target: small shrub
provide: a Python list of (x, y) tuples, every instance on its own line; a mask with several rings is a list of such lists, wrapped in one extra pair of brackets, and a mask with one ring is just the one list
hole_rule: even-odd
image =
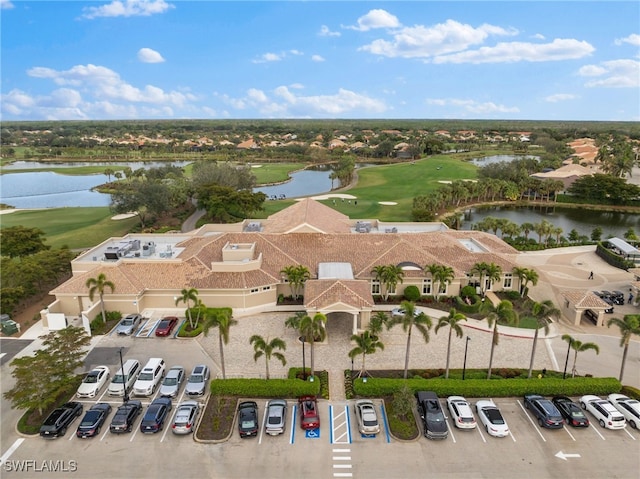
[(415, 302), (419, 300), (421, 295), (420, 291), (417, 286), (413, 285), (408, 285), (404, 290), (404, 296), (406, 300), (413, 302)]
[(520, 294), (518, 291), (510, 290), (505, 292), (507, 299), (512, 301), (517, 300), (521, 298)]

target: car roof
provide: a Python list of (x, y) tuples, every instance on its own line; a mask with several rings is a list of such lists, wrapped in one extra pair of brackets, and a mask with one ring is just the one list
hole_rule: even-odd
[(196, 365), (192, 373), (193, 374), (201, 374), (205, 371), (206, 367), (206, 365)]

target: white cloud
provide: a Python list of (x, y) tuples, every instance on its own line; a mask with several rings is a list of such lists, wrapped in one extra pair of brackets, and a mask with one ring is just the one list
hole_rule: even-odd
[(427, 99), (427, 104), (443, 107), (448, 107), (452, 106), (456, 107), (460, 107), (468, 113), (479, 114), (483, 114), (485, 115), (495, 113), (518, 113), (520, 110), (516, 107), (509, 107), (504, 105), (496, 104), (492, 102), (478, 102), (474, 100), (456, 99), (447, 98), (445, 99)]
[(257, 59), (253, 60), (253, 63), (265, 63), (269, 62), (280, 61), (283, 59), (284, 55), (277, 54), (275, 53), (270, 53), (270, 52), (262, 55)]
[(545, 36), (539, 33), (535, 33), (537, 34), (532, 35), (532, 38), (540, 40), (544, 40), (545, 38)]
[(616, 45), (621, 45), (625, 43), (632, 44), (630, 45), (636, 46), (640, 46), (640, 35), (634, 33), (624, 38), (616, 39), (615, 42)]
[(357, 19), (358, 26), (346, 26), (345, 28), (361, 31), (366, 31), (379, 28), (396, 28), (400, 26), (400, 23), (397, 17), (381, 9), (374, 9)]
[(320, 55), (315, 54), (310, 58), (315, 62), (324, 62), (325, 60), (325, 58)]
[(573, 39), (554, 39), (551, 43), (539, 44), (520, 42), (502, 42), (492, 47), (482, 47), (476, 50), (472, 50), (436, 57), (433, 61), (438, 64), (449, 63), (510, 63), (522, 61), (537, 62), (576, 59), (590, 55), (596, 49), (586, 41), (580, 41)]
[(546, 97), (545, 96), (545, 101), (552, 103), (571, 100), (578, 98), (578, 96), (573, 94), (559, 93), (557, 94), (550, 95)]
[(242, 109), (253, 108), (263, 115), (273, 117), (315, 117), (319, 116), (332, 117), (347, 114), (356, 114), (360, 112), (381, 113), (387, 110), (387, 106), (382, 101), (345, 89), (339, 89), (337, 93), (330, 95), (305, 96), (292, 91), (293, 87), (298, 89), (302, 86), (296, 84), (289, 86), (280, 86), (276, 88), (271, 96), (262, 90), (250, 89), (242, 99), (233, 99), (227, 96), (223, 96), (224, 101), (235, 108)]
[(0, 9), (10, 9), (14, 8), (15, 5), (9, 0), (0, 0)]
[(165, 61), (165, 60), (160, 53), (152, 49), (148, 48), (141, 48), (138, 52), (137, 56), (140, 61), (144, 63), (161, 63)]
[(126, 17), (135, 16), (148, 16), (156, 14), (164, 13), (170, 9), (175, 7), (164, 0), (128, 0), (124, 1), (114, 0), (110, 3), (96, 7), (86, 7), (82, 10), (84, 11), (83, 18), (92, 19), (100, 17), (118, 17), (122, 16)]
[(298, 55), (296, 56), (304, 55), (304, 53), (298, 50), (294, 49), (290, 50), (289, 49), (289, 53), (291, 53), (293, 55)]
[(488, 24), (484, 24), (476, 28), (467, 24), (463, 24), (453, 20), (447, 20), (446, 22), (427, 27), (420, 25), (403, 28), (393, 34), (393, 40), (376, 39), (371, 43), (360, 48), (373, 54), (391, 57), (414, 58), (428, 58), (434, 56), (463, 51), (472, 46), (481, 44), (491, 35), (515, 35), (518, 31), (511, 29), (506, 29)]
[(602, 62), (598, 65), (586, 65), (580, 68), (578, 72), (579, 75), (589, 77), (602, 77), (600, 78), (588, 81), (584, 86), (589, 87), (628, 88), (636, 88), (640, 87), (640, 61), (628, 59), (621, 59)]
[(340, 34), (342, 33), (338, 32), (331, 31), (329, 27), (325, 25), (322, 25), (319, 33), (317, 34), (320, 36), (334, 37), (338, 37), (342, 35)]

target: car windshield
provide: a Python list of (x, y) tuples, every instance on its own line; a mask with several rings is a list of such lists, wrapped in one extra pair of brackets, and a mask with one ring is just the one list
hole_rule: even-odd
[(191, 375), (189, 379), (189, 383), (199, 383), (203, 382), (204, 378), (202, 375)]
[(124, 319), (121, 324), (124, 326), (128, 326), (133, 325), (133, 319)]
[(144, 381), (149, 381), (153, 379), (153, 374), (151, 373), (141, 373), (139, 376), (139, 380)]
[(241, 423), (243, 429), (244, 428), (250, 428), (255, 427), (255, 421), (252, 419), (243, 419)]
[(163, 385), (168, 386), (175, 386), (177, 383), (177, 378), (173, 377), (166, 377), (163, 383)]
[(503, 418), (500, 413), (497, 409), (487, 408), (484, 410), (488, 418), (492, 424), (497, 425), (501, 425), (505, 423)]
[(97, 379), (97, 375), (93, 374), (87, 375), (84, 381), (86, 383), (97, 383), (98, 377)]
[(572, 409), (571, 412), (571, 416), (575, 418), (582, 418), (584, 417), (584, 413), (579, 409)]
[(159, 329), (168, 327), (170, 323), (170, 321), (164, 320), (160, 322), (158, 327)]
[(122, 384), (124, 382), (124, 378), (122, 374), (118, 374), (114, 376), (113, 383), (118, 383)]

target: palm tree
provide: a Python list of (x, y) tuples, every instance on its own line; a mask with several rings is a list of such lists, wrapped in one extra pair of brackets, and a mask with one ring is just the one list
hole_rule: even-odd
[(228, 344), (230, 327), (238, 323), (236, 320), (232, 318), (232, 314), (230, 310), (215, 308), (209, 308), (205, 314), (205, 317), (203, 325), (203, 332), (206, 337), (211, 327), (212, 328), (218, 327), (218, 333), (221, 364), (221, 371), (224, 380), (226, 378), (224, 359), (224, 344)]
[(89, 278), (86, 282), (86, 287), (89, 288), (89, 297), (92, 302), (97, 291), (100, 303), (101, 312), (104, 323), (106, 323), (106, 315), (103, 297), (106, 289), (107, 288), (111, 289), (112, 294), (115, 289), (115, 284), (112, 282), (106, 279), (106, 275), (104, 273), (100, 273), (96, 278)]
[(448, 316), (442, 316), (439, 320), (435, 328), (436, 335), (440, 329), (445, 326), (449, 326), (448, 342), (447, 351), (446, 366), (445, 379), (448, 379), (449, 375), (450, 353), (451, 341), (453, 331), (460, 339), (463, 335), (463, 331), (458, 322), (467, 319), (462, 313), (457, 312), (455, 308), (451, 308)]
[(397, 284), (403, 282), (404, 272), (401, 267), (394, 265), (378, 265), (373, 268), (372, 272), (376, 280), (380, 282), (382, 289), (382, 293), (384, 301), (387, 301), (391, 290), (395, 290)]
[(306, 316), (306, 312), (302, 311), (297, 311), (294, 316), (290, 317), (286, 320), (285, 321), (285, 326), (293, 329), (299, 332), (300, 328), (300, 323), (302, 319), (302, 318)]
[(534, 302), (531, 308), (531, 315), (537, 323), (537, 327), (535, 330), (528, 374), (528, 378), (531, 378), (540, 326), (544, 328), (545, 334), (548, 334), (549, 328), (548, 317), (559, 318), (562, 312), (557, 308), (555, 306), (551, 300), (546, 300), (541, 302)]
[(473, 265), (470, 271), (470, 276), (478, 276), (481, 288), (481, 293), (484, 297), (485, 287), (484, 280), (484, 276), (488, 266), (487, 262), (478, 262)]
[(384, 280), (386, 273), (386, 265), (377, 265), (373, 267), (371, 272), (374, 276), (374, 280), (379, 282), (381, 290), (381, 294), (384, 300), (388, 299), (388, 294), (386, 290), (386, 286)]
[(443, 289), (446, 290), (446, 286), (452, 282), (455, 277), (454, 269), (448, 266), (432, 264), (425, 267), (428, 270), (432, 277), (432, 280), (436, 283), (438, 287), (434, 288), (436, 298), (438, 298), (443, 291)]
[(486, 278), (489, 282), (490, 288), (488, 289), (492, 289), (493, 283), (499, 281), (502, 276), (502, 268), (494, 263), (489, 263), (486, 267), (485, 272)]
[(520, 293), (523, 298), (526, 295), (528, 290), (528, 285), (530, 282), (533, 286), (537, 285), (539, 277), (538, 273), (534, 269), (530, 269), (525, 267), (514, 267), (512, 270), (513, 274), (518, 278), (520, 285)]
[[(191, 310), (191, 302), (193, 300), (194, 306), (199, 304), (198, 294), (198, 290), (195, 288), (183, 288), (181, 292), (182, 296), (176, 297), (175, 302), (176, 307), (181, 301), (185, 304), (187, 308), (187, 316), (189, 320), (190, 327), (193, 331), (197, 325), (197, 321), (194, 326)], [(198, 315), (198, 321), (199, 319), (199, 313)]]
[(371, 318), (367, 330), (373, 335), (379, 336), (388, 320), (388, 317), (386, 313), (382, 311), (377, 311)]
[(432, 326), (431, 318), (422, 312), (416, 314), (415, 303), (408, 301), (401, 302), (401, 308), (404, 312), (404, 316), (396, 316), (391, 318), (387, 323), (387, 328), (389, 329), (397, 324), (401, 324), (404, 332), (407, 333), (407, 339), (404, 370), (403, 378), (407, 379), (412, 329), (415, 326), (417, 330), (421, 333), (425, 343), (429, 343), (429, 331)]
[(513, 308), (513, 304), (507, 300), (503, 300), (496, 306), (495, 311), (491, 312), (486, 318), (490, 328), (493, 326), (491, 347), (487, 379), (491, 379), (492, 365), (495, 348), (499, 343), (498, 323), (505, 323), (508, 325), (517, 325), (519, 320), (517, 312)]
[(525, 238), (525, 241), (528, 241), (528, 236), (531, 231), (535, 229), (535, 225), (529, 222), (525, 222), (520, 225), (520, 228)]
[(577, 356), (579, 352), (590, 350), (594, 350), (599, 355), (599, 347), (596, 343), (590, 342), (584, 343), (580, 341), (575, 339), (568, 334), (563, 334), (561, 339), (568, 342), (571, 348), (575, 351), (573, 364), (572, 371), (572, 378), (576, 376), (577, 371), (576, 368)]
[(373, 354), (378, 350), (384, 350), (384, 344), (379, 339), (377, 335), (371, 333), (371, 332), (367, 330), (362, 333), (352, 335), (351, 340), (356, 342), (356, 346), (348, 353), (349, 358), (353, 360), (357, 356), (362, 355), (362, 367), (357, 377), (361, 377), (366, 374), (366, 368), (365, 361), (366, 355)]
[(608, 319), (607, 326), (615, 325), (619, 327), (621, 334), (620, 346), (624, 348), (623, 353), (619, 377), (619, 381), (622, 382), (629, 344), (632, 335), (640, 335), (640, 315), (631, 314), (629, 315), (625, 315), (623, 319), (615, 318)]
[(264, 355), (266, 364), (266, 380), (270, 379), (269, 366), (269, 362), (272, 356), (279, 360), (284, 367), (286, 364), (286, 360), (283, 354), (275, 350), (286, 350), (286, 344), (281, 338), (274, 338), (269, 341), (267, 337), (266, 341), (261, 335), (252, 335), (249, 340), (250, 344), (253, 344), (254, 350), (254, 362)]
[(321, 313), (316, 313), (313, 318), (307, 315), (301, 318), (299, 326), (299, 330), (301, 334), (310, 344), (310, 365), (311, 377), (315, 376), (314, 361), (314, 345), (317, 340), (322, 341), (325, 339), (326, 335), (325, 325), (327, 320), (326, 316)]
[(302, 265), (292, 265), (284, 268), (279, 272), (284, 275), (284, 276), (290, 285), (292, 294), (295, 300), (297, 300), (299, 295), (300, 290), (306, 281), (310, 278), (310, 274), (309, 269)]

